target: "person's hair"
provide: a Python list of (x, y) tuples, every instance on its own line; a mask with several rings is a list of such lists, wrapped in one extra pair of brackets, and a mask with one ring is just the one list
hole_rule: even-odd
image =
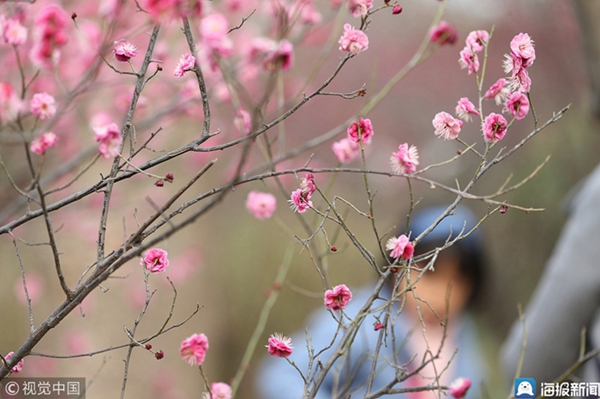
[[(471, 284), (471, 292), (466, 306), (473, 308), (479, 301), (485, 277), (484, 262), (484, 252), (481, 231), (472, 229), (477, 225), (479, 219), (466, 207), (458, 205), (452, 213), (439, 222), (435, 228), (415, 246), (415, 256), (443, 247), (449, 239), (453, 239), (459, 235), (467, 235), (439, 253), (437, 257), (457, 256), (459, 260), (459, 271)], [(410, 230), (413, 239), (432, 225), (435, 221), (448, 207), (431, 207), (416, 211), (411, 215)]]
[[(471, 291), (467, 303), (468, 308), (475, 308), (480, 298), (484, 281), (484, 260), (483, 253), (480, 247), (475, 247), (464, 245), (461, 240), (451, 246), (443, 250), (438, 254), (437, 259), (448, 257), (457, 257), (459, 266), (459, 271), (463, 277), (467, 279), (470, 284)], [(445, 245), (445, 240), (427, 240), (415, 246), (415, 256), (417, 256), (432, 251)]]

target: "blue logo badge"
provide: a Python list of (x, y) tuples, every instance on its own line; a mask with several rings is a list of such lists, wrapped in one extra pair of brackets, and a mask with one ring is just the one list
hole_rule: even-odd
[(516, 399), (532, 399), (536, 397), (536, 383), (535, 379), (531, 378), (516, 378), (514, 385), (514, 395)]

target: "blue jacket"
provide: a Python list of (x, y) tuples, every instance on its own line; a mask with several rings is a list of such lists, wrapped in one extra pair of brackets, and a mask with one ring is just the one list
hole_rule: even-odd
[[(362, 398), (366, 390), (365, 384), (372, 368), (372, 357), (380, 332), (374, 330), (375, 317), (368, 315), (364, 320), (352, 344), (349, 355), (340, 357), (328, 374), (315, 397), (317, 399), (331, 399), (336, 385), (343, 386), (343, 381), (336, 382), (336, 371), (343, 366), (340, 376), (352, 375), (352, 398)], [(467, 399), (480, 398), (479, 391), (480, 384), (486, 374), (486, 366), (479, 349), (474, 322), (468, 315), (462, 315), (459, 320), (452, 320), (454, 335), (451, 340), (458, 346), (459, 352), (453, 360), (453, 373), (451, 380), (460, 377), (469, 377), (473, 384), (467, 395)], [(257, 387), (262, 399), (302, 399), (304, 390), (304, 382), (298, 372), (284, 358), (266, 357), (261, 364), (257, 376)], [(338, 325), (326, 308), (314, 312), (308, 321), (308, 334), (316, 352), (328, 346), (331, 342)], [(410, 321), (402, 312), (396, 323), (396, 346), (403, 346), (400, 352), (398, 364), (402, 365), (411, 361), (413, 366), (419, 364), (422, 354), (416, 355), (410, 346), (410, 331), (416, 324)], [(393, 352), (389, 338), (386, 345), (382, 348), (378, 358), (377, 373), (371, 391), (373, 393), (394, 379), (395, 371), (389, 364), (388, 359), (393, 359)], [(303, 373), (307, 374), (309, 359), (306, 343), (306, 331), (291, 337), (295, 349), (289, 359), (294, 362)], [(358, 313), (371, 294), (372, 290), (364, 289), (355, 294), (344, 312), (352, 318)], [(324, 363), (329, 359), (336, 346), (337, 341), (332, 347), (317, 357)], [(373, 309), (383, 304), (383, 300), (376, 300)], [(403, 383), (399, 383), (393, 388), (401, 388)], [(400, 394), (385, 397), (401, 397)], [(418, 329), (413, 334), (421, 334)]]

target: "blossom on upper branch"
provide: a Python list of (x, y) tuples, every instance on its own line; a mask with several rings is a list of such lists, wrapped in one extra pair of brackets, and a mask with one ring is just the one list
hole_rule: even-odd
[(95, 140), (100, 143), (99, 146), (99, 151), (104, 158), (115, 157), (119, 155), (120, 146), (122, 142), (122, 138), (119, 127), (114, 122), (109, 124), (100, 126), (94, 126), (93, 128), (95, 136)]
[(258, 219), (264, 220), (272, 217), (276, 209), (276, 198), (272, 194), (254, 191), (251, 191), (248, 195), (246, 203), (246, 208)]
[(455, 43), (458, 37), (457, 35), (457, 31), (452, 25), (445, 21), (440, 21), (438, 25), (430, 29), (429, 34), (430, 40), (438, 45), (453, 44)]
[(463, 120), (469, 122), (471, 121), (471, 115), (479, 115), (479, 111), (475, 107), (473, 103), (466, 97), (459, 98), (459, 100), (455, 110), (458, 117)]
[(290, 203), (291, 207), (295, 212), (302, 213), (307, 212), (305, 211), (314, 205), (310, 199), (310, 196), (306, 195), (301, 188), (300, 188), (292, 192), (291, 199), (287, 201)]
[(27, 28), (24, 27), (18, 19), (11, 18), (0, 24), (2, 37), (5, 42), (12, 45), (17, 46), (23, 45), (27, 41), (28, 33)]
[(142, 265), (149, 271), (154, 274), (164, 272), (169, 265), (168, 255), (167, 251), (163, 250), (159, 248), (152, 248), (146, 252), (144, 256), (140, 261), (141, 265)]
[(528, 113), (530, 105), (527, 95), (521, 92), (516, 92), (511, 94), (505, 103), (506, 108), (511, 114), (515, 119), (520, 120), (524, 118)]
[(362, 140), (363, 143), (369, 143), (371, 138), (374, 135), (372, 123), (370, 119), (359, 118), (358, 122), (357, 120), (353, 121), (347, 129), (348, 138), (356, 143), (358, 143)]
[(492, 143), (496, 142), (500, 140), (505, 136), (508, 124), (506, 120), (501, 114), (492, 113), (486, 117), (482, 128), (485, 140)]
[(231, 387), (227, 384), (222, 382), (215, 382), (210, 384), (210, 394), (205, 392), (202, 399), (232, 399), (232, 391)]
[(268, 345), (266, 346), (270, 355), (277, 357), (287, 357), (291, 355), (293, 350), (292, 339), (288, 337), (286, 337), (279, 333), (274, 333), (268, 340)]
[(0, 82), (0, 125), (9, 121), (13, 121), (17, 116), (22, 107), (23, 104), (21, 100), (14, 90), (13, 86), (7, 82)]
[(349, 24), (344, 24), (344, 32), (339, 41), (340, 47), (338, 48), (342, 51), (346, 51), (354, 55), (355, 55), (367, 49), (369, 44), (369, 41), (367, 36), (363, 31), (356, 29)]
[(359, 153), (360, 149), (359, 145), (355, 142), (347, 137), (332, 144), (332, 150), (340, 163), (348, 163), (354, 160)]
[(177, 77), (182, 77), (185, 72), (194, 68), (196, 60), (194, 56), (189, 53), (186, 53), (180, 57), (179, 61), (173, 73)]
[(204, 334), (194, 334), (182, 341), (179, 351), (181, 357), (191, 365), (196, 365), (200, 366), (204, 361), (206, 353), (209, 347), (208, 337)]
[(416, 167), (419, 163), (419, 156), (417, 148), (412, 144), (409, 148), (407, 143), (399, 145), (397, 152), (394, 152), (390, 158), (392, 169), (395, 173), (410, 174), (414, 173), (416, 171)]
[(30, 150), (35, 153), (40, 155), (44, 154), (48, 147), (54, 148), (59, 139), (54, 133), (50, 132), (46, 132), (39, 137), (33, 139), (30, 146)]
[(509, 86), (512, 91), (530, 92), (531, 80), (529, 76), (528, 69), (533, 63), (535, 59), (535, 55), (534, 42), (527, 33), (520, 33), (513, 38), (510, 44), (511, 49), (510, 54), (506, 54), (503, 67), (506, 74), (510, 74)]
[(456, 119), (446, 112), (437, 113), (432, 121), (432, 124), (435, 128), (435, 134), (442, 137), (447, 140), (456, 139), (460, 133), (463, 122), (458, 119)]
[(233, 45), (231, 41), (227, 36), (229, 30), (228, 25), (229, 24), (225, 16), (220, 13), (212, 13), (202, 19), (200, 25), (200, 32), (202, 43), (212, 52), (216, 52), (220, 57), (225, 57), (231, 54), (233, 49)]
[(485, 99), (494, 99), (497, 105), (503, 104), (507, 98), (510, 92), (507, 86), (507, 82), (505, 78), (501, 78), (489, 88), (484, 95)]
[(469, 47), (475, 52), (479, 52), (483, 50), (489, 39), (489, 33), (484, 30), (479, 30), (470, 32), (465, 41), (467, 47)]
[(458, 61), (461, 68), (462, 69), (468, 68), (468, 74), (474, 73), (478, 71), (480, 66), (478, 57), (476, 53), (470, 47), (466, 46), (459, 53), (460, 57)]
[(122, 62), (126, 62), (137, 55), (137, 49), (135, 45), (124, 39), (114, 42), (114, 46), (113, 53), (116, 60)]
[[(21, 371), (23, 367), (24, 363), (24, 361), (22, 358), (11, 370), (12, 373), (17, 373)], [(15, 353), (11, 351), (5, 357), (4, 356), (5, 360), (9, 360), (14, 354)]]
[(449, 385), (449, 392), (452, 397), (456, 399), (463, 399), (466, 395), (467, 392), (471, 385), (471, 380), (468, 378), (458, 378)]
[(44, 92), (43, 93), (35, 93), (30, 101), (30, 110), (34, 115), (40, 119), (44, 120), (53, 117), (56, 113), (55, 101), (54, 97)]
[(34, 33), (34, 43), (29, 54), (30, 58), (35, 65), (41, 68), (51, 68), (58, 60), (60, 56), (60, 47), (64, 46), (68, 40), (65, 30), (68, 19), (66, 11), (57, 5), (48, 5), (40, 11), (35, 20), (34, 24), (35, 28)]
[(414, 254), (414, 248), (406, 235), (403, 234), (398, 237), (393, 237), (388, 240), (386, 244), (386, 249), (390, 251), (390, 257), (396, 259), (402, 257), (405, 259), (409, 259)]
[(358, 18), (366, 16), (368, 12), (372, 7), (373, 3), (373, 0), (348, 0), (348, 8), (354, 17)]
[(335, 311), (342, 310), (346, 308), (348, 303), (352, 298), (352, 294), (346, 285), (342, 284), (342, 285), (335, 286), (332, 290), (326, 290), (324, 297), (324, 305), (329, 309)]

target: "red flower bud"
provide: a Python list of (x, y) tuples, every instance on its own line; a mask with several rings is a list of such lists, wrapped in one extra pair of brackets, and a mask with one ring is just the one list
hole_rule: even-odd
[(158, 350), (155, 354), (155, 358), (158, 360), (162, 360), (160, 359), (164, 358), (164, 352), (163, 350)]
[(337, 252), (337, 247), (335, 246), (333, 246), (330, 248), (332, 252)]
[(393, 8), (392, 13), (393, 15), (400, 14), (403, 10), (403, 8), (399, 5), (395, 5)]
[(155, 182), (155, 186), (159, 187), (163, 187), (164, 185), (164, 181), (161, 179), (160, 179)]
[(148, 344), (145, 345), (145, 349), (150, 350), (152, 349), (152, 345), (148, 343)]
[(169, 172), (165, 177), (165, 180), (169, 182), (173, 182), (174, 178), (174, 177), (173, 173)]

